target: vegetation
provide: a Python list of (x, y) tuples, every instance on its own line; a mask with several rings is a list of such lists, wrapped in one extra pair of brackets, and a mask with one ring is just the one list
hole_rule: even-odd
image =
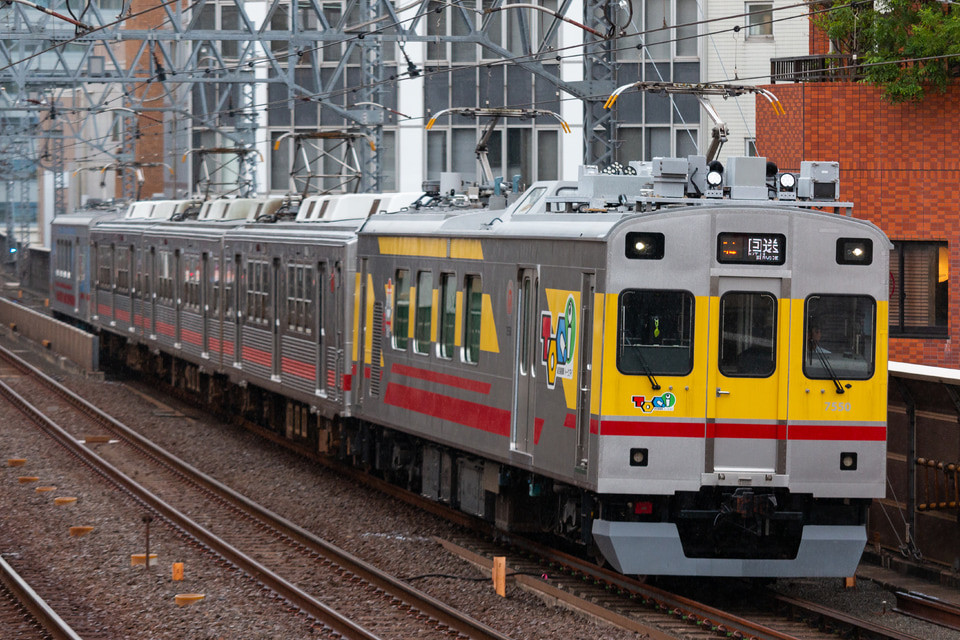
[(865, 65), (859, 71), (869, 83), (882, 87), (884, 97), (894, 103), (923, 100), (925, 90), (936, 88), (942, 93), (960, 74), (960, 4), (947, 0), (877, 0), (861, 2), (856, 1), (816, 14), (814, 23), (825, 32), (842, 54), (855, 54), (858, 64)]

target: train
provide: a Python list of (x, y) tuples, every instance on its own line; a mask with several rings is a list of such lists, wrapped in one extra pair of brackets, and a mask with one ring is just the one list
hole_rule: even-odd
[(853, 576), (865, 545), (868, 506), (885, 495), (889, 240), (877, 226), (852, 216), (853, 203), (839, 201), (839, 166), (830, 162), (802, 162), (799, 172), (780, 171), (763, 157), (730, 157), (726, 164), (693, 156), (631, 163), (614, 171), (582, 166), (577, 181), (543, 181), (487, 203), (456, 174), (446, 174), (425, 193), (320, 195), (310, 197), (139, 202), (112, 216), (65, 215), (53, 221), (52, 306), (57, 316), (100, 333), (101, 361), (116, 360), (321, 453), (332, 454), (407, 488), (488, 521), (504, 532), (546, 535), (626, 574), (742, 577)]

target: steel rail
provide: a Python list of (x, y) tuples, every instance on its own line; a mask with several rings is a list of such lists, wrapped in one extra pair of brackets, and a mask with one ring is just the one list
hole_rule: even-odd
[[(448, 626), (452, 630), (476, 640), (511, 640), (507, 636), (400, 580), (316, 536), (310, 532), (261, 506), (166, 451), (72, 392), (1, 346), (0, 355), (28, 374), (36, 377), (57, 394), (106, 428), (129, 441), (160, 463), (200, 485), (239, 509), (280, 530), (293, 540), (306, 547), (317, 551), (376, 587), (399, 597), (408, 605)], [(319, 619), (325, 621), (320, 615), (315, 615), (310, 609), (313, 601), (336, 615), (333, 620), (338, 622), (343, 619), (338, 613), (302, 592), (292, 598), (278, 589), (297, 589), (268, 569), (235, 549), (183, 515), (185, 528), (193, 535), (225, 557), (240, 566), (241, 562), (250, 563), (251, 569), (241, 566), (247, 572)], [(165, 511), (176, 513), (174, 509), (148, 492), (150, 499), (144, 501), (163, 515), (171, 518)], [(80, 451), (96, 458), (99, 464), (110, 465), (85, 448), (80, 447), (67, 435), (73, 445), (78, 446)], [(123, 480), (136, 487), (127, 477), (110, 467)], [(215, 545), (225, 545), (226, 552), (221, 552)], [(355, 637), (342, 631), (331, 624), (334, 629), (350, 637)], [(7, 386), (0, 381), (0, 390)]]
[(0, 556), (0, 581), (29, 612), (38, 623), (56, 640), (82, 640), (80, 636), (56, 613), (4, 559)]
[(380, 640), (378, 637), (290, 583), (211, 533), (134, 482), (114, 467), (85, 447), (6, 384), (0, 380), (0, 394), (58, 443), (96, 472), (129, 494), (137, 501), (174, 524), (252, 577), (285, 598), (292, 604), (344, 637), (365, 640)]

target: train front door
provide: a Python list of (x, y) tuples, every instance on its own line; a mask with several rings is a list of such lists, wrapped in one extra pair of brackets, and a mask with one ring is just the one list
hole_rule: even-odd
[(786, 388), (790, 330), (789, 299), (781, 301), (781, 294), (789, 291), (789, 281), (776, 278), (722, 277), (713, 277), (711, 286), (708, 363), (707, 415), (705, 471), (724, 483), (753, 484), (752, 474), (784, 474), (786, 461)]
[(535, 415), (536, 382), (535, 359), (539, 345), (537, 299), (538, 280), (536, 270), (531, 268), (524, 268), (519, 271), (518, 280), (516, 339), (515, 384), (513, 409), (511, 423), (511, 450), (528, 455), (532, 453)]

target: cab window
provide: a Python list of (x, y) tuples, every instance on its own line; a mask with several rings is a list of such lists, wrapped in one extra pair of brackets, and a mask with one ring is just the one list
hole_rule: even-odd
[(633, 375), (686, 375), (691, 372), (693, 363), (694, 311), (694, 296), (688, 292), (656, 290), (628, 290), (620, 293), (617, 364), (622, 373)]
[(803, 369), (805, 377), (813, 379), (867, 379), (873, 376), (875, 366), (876, 302), (869, 296), (839, 295), (813, 295), (808, 298), (805, 304), (804, 350)]

